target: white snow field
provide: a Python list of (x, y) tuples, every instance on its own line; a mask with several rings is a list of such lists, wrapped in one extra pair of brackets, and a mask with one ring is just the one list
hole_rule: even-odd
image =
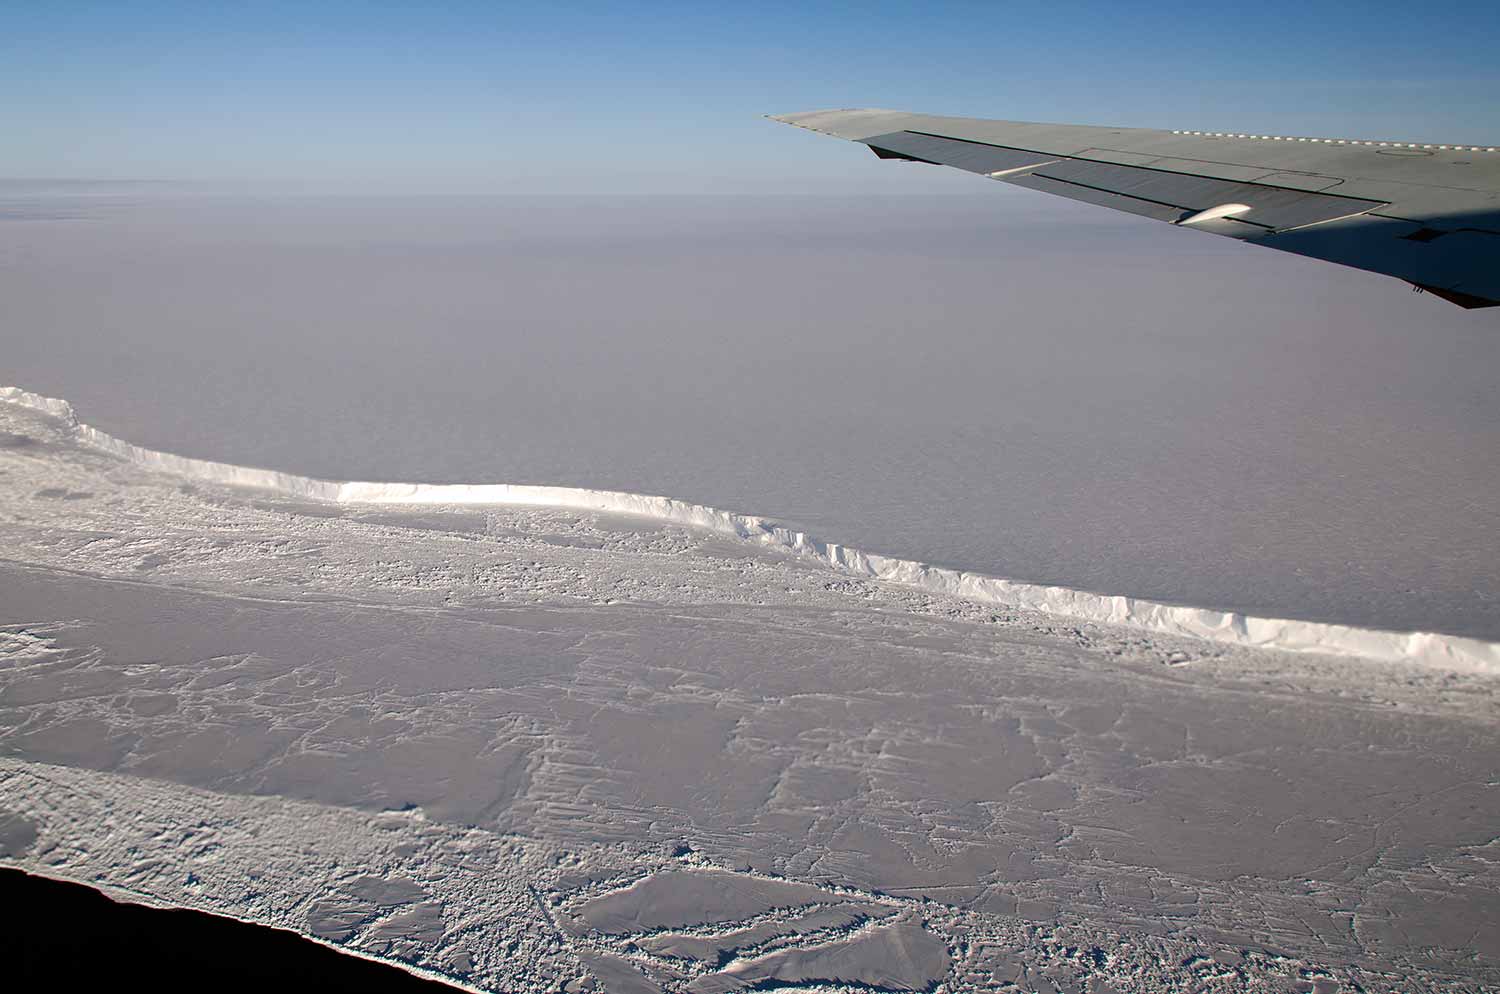
[(347, 950), (486, 991), (712, 992), (770, 988), (815, 991), (1277, 992), (1482, 991), (1500, 986), (1500, 732), (1496, 646), (1482, 641), (1239, 618), (938, 570), (822, 542), (757, 518), (660, 498), (571, 489), (328, 483), (150, 452), (82, 426), (65, 403), (11, 390), (0, 405), (0, 861), (146, 903), (189, 907), (289, 929)]

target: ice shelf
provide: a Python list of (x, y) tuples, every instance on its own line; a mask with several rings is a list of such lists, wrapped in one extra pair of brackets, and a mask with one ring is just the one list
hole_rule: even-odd
[(39, 395), (14, 387), (2, 387), (0, 399), (67, 421), (79, 441), (145, 468), (205, 482), (267, 490), (315, 501), (357, 505), (519, 505), (564, 507), (642, 516), (699, 528), (814, 558), (841, 572), (997, 605), (1244, 646), (1360, 657), (1372, 660), (1417, 662), (1470, 672), (1500, 672), (1500, 643), (1430, 632), (1400, 632), (1305, 620), (1251, 616), (1240, 612), (1158, 602), (1120, 594), (1105, 594), (954, 569), (868, 552), (814, 537), (765, 518), (661, 496), (584, 488), (495, 483), (449, 484), (321, 480), (277, 471), (191, 458), (144, 448), (114, 437), (80, 421), (68, 401)]

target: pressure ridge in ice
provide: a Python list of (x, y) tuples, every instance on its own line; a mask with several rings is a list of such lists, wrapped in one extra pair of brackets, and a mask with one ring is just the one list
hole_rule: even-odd
[(661, 496), (583, 488), (495, 483), (447, 484), (322, 480), (275, 471), (191, 458), (139, 447), (80, 422), (68, 401), (43, 396), (14, 387), (2, 387), (0, 398), (68, 422), (78, 440), (147, 469), (207, 482), (269, 490), (308, 500), (355, 505), (518, 505), (563, 507), (636, 515), (691, 526), (812, 557), (839, 571), (991, 604), (1244, 646), (1361, 657), (1374, 660), (1419, 662), (1468, 671), (1500, 672), (1500, 643), (1430, 632), (1399, 632), (1312, 621), (1251, 616), (1240, 612), (1188, 606), (1032, 583), (886, 556), (819, 539), (767, 519)]

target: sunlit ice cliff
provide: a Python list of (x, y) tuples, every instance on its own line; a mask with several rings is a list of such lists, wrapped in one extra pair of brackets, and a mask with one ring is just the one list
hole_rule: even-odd
[(816, 559), (837, 571), (996, 605), (1236, 645), (1358, 657), (1376, 661), (1408, 661), (1472, 672), (1500, 672), (1500, 643), (1430, 632), (1399, 632), (1316, 621), (1252, 616), (1240, 612), (1158, 602), (1119, 594), (1105, 594), (1059, 586), (1037, 584), (882, 555), (817, 538), (762, 517), (725, 510), (663, 496), (583, 488), (501, 483), (424, 483), (321, 480), (277, 471), (198, 459), (147, 449), (114, 437), (80, 421), (68, 401), (38, 395), (13, 386), (0, 388), (0, 399), (65, 421), (80, 441), (147, 469), (204, 482), (266, 490), (311, 501), (351, 505), (513, 505), (548, 506), (636, 515), (703, 529)]

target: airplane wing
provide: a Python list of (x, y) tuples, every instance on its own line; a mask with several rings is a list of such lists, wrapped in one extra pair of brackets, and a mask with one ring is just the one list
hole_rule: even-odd
[(774, 120), (867, 145), (878, 157), (946, 165), (1016, 185), (1402, 279), (1465, 308), (1500, 306), (1500, 151), (1497, 147), (1060, 125), (934, 116), (861, 108), (772, 116)]

